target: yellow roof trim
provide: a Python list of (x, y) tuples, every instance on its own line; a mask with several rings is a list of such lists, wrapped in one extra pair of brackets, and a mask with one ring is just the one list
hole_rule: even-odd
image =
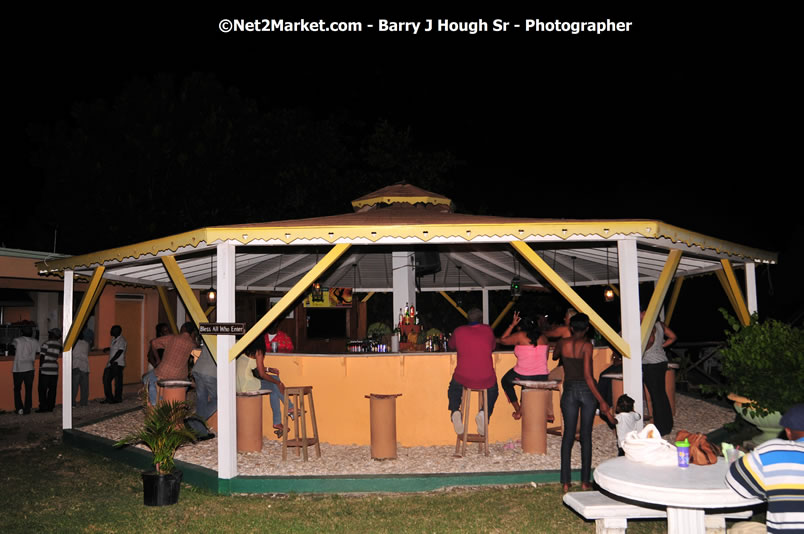
[(234, 241), (244, 244), (257, 240), (291, 243), (298, 240), (311, 240), (322, 239), (330, 243), (360, 239), (376, 242), (384, 238), (415, 238), (425, 242), (438, 238), (461, 239), (471, 243), (474, 239), (510, 236), (518, 240), (555, 236), (560, 239), (596, 236), (606, 239), (616, 235), (630, 235), (648, 238), (665, 238), (675, 243), (683, 243), (757, 261), (776, 262), (777, 254), (705, 236), (654, 220), (565, 220), (503, 219), (499, 222), (473, 223), (469, 221), (450, 224), (410, 224), (330, 225), (326, 226), (304, 225), (294, 226), (283, 220), (282, 226), (263, 225), (208, 227), (124, 247), (36, 263), (41, 272), (54, 272), (66, 269), (89, 268), (109, 262), (150, 255), (155, 256), (184, 247), (196, 247), (203, 243), (210, 245), (217, 242)]
[(451, 206), (451, 201), (449, 198), (432, 196), (379, 196), (377, 197), (365, 198), (352, 201), (352, 206), (357, 209), (367, 206), (371, 206), (380, 203), (394, 204), (395, 203), (406, 203), (411, 204), (420, 203)]

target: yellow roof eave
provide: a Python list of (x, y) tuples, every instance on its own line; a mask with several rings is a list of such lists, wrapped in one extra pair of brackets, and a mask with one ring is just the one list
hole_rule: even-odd
[(728, 242), (686, 230), (654, 220), (546, 220), (513, 219), (497, 222), (472, 223), (406, 224), (332, 225), (328, 226), (281, 224), (209, 227), (118, 248), (37, 263), (40, 272), (53, 272), (67, 269), (88, 268), (110, 262), (150, 255), (155, 257), (169, 251), (176, 252), (181, 248), (196, 247), (203, 243), (209, 245), (216, 242), (235, 241), (245, 245), (254, 241), (279, 241), (288, 244), (299, 241), (323, 240), (334, 243), (361, 239), (376, 242), (385, 238), (405, 239), (414, 238), (427, 242), (437, 238), (460, 239), (469, 242), (479, 238), (499, 238), (503, 241), (551, 237), (562, 239), (597, 236), (604, 239), (625, 235), (641, 236), (645, 238), (665, 238), (674, 243), (682, 243), (757, 261), (776, 262), (776, 254)]

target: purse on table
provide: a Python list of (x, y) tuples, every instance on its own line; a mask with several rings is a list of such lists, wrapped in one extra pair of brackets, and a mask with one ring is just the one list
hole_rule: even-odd
[(698, 465), (708, 465), (716, 463), (719, 455), (719, 452), (714, 445), (709, 442), (705, 435), (701, 433), (691, 433), (681, 429), (677, 434), (676, 441), (682, 441), (686, 438), (690, 444), (690, 463)]

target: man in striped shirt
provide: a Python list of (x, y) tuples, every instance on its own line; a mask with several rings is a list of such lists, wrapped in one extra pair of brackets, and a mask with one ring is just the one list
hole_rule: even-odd
[(767, 441), (732, 464), (727, 475), (727, 482), (735, 491), (746, 498), (757, 497), (768, 501), (766, 520), (767, 532), (788, 534), (795, 533), (804, 534), (804, 404), (797, 404), (788, 410), (780, 421), (788, 439), (775, 439)]
[(58, 360), (61, 355), (61, 330), (57, 328), (49, 329), (48, 336), (48, 340), (42, 344), (39, 350), (41, 356), (39, 374), (38, 392), (39, 398), (39, 408), (35, 411), (39, 413), (46, 412), (52, 412), (55, 406), (58, 381), (59, 367)]

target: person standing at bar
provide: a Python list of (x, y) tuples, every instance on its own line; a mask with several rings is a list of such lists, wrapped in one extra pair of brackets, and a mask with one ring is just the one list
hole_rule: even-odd
[[(122, 335), (122, 327), (118, 325), (114, 325), (110, 331), (112, 339), (109, 347), (103, 350), (110, 354), (110, 359), (106, 366), (102, 377), (104, 389), (105, 399), (100, 402), (110, 404), (122, 402), (123, 376), (127, 346), (127, 341)], [(112, 388), (112, 381), (116, 385)]]
[[(651, 411), (654, 424), (662, 435), (668, 435), (672, 430), (674, 422), (672, 411), (665, 387), (665, 376), (668, 366), (668, 360), (664, 349), (674, 343), (677, 338), (676, 334), (662, 322), (657, 321), (654, 326), (642, 359), (643, 380), (651, 399)], [(645, 311), (643, 310), (640, 315), (640, 320), (644, 319)]]
[(58, 359), (61, 355), (62, 344), (61, 343), (61, 330), (57, 328), (49, 329), (48, 336), (48, 341), (44, 342), (39, 351), (41, 355), (39, 374), (39, 382), (38, 386), (39, 400), (39, 408), (35, 411), (39, 413), (48, 412), (52, 412), (56, 403), (59, 369)]
[[(36, 355), (39, 348), (39, 342), (33, 338), (33, 331), (32, 327), (26, 325), (21, 328), (21, 336), (13, 339), (12, 343), (15, 350), (15, 354), (12, 369), (14, 394), (15, 410), (19, 415), (25, 415), (30, 414), (32, 406), (32, 392), (34, 377), (34, 370)], [(21, 395), (23, 383), (25, 387), (25, 399), (23, 403)]]
[(610, 407), (602, 397), (597, 389), (593, 374), (593, 347), (587, 338), (590, 323), (587, 314), (577, 314), (570, 319), (571, 337), (561, 339), (557, 344), (555, 350), (563, 360), (565, 369), (564, 385), (561, 401), (561, 409), (564, 425), (561, 446), (560, 480), (562, 484), (564, 493), (569, 491), (571, 479), (571, 454), (575, 439), (575, 434), (580, 412), (581, 474), (582, 488), (586, 490), (591, 488), (592, 433), (596, 409), (599, 403), (600, 414), (614, 424), (615, 419)]
[(82, 334), (76, 342), (72, 350), (72, 382), (73, 406), (75, 406), (79, 388), (81, 392), (80, 401), (80, 406), (87, 406), (89, 397), (89, 361), (88, 356), (90, 348), (90, 344), (85, 338), (86, 332), (82, 332)]

